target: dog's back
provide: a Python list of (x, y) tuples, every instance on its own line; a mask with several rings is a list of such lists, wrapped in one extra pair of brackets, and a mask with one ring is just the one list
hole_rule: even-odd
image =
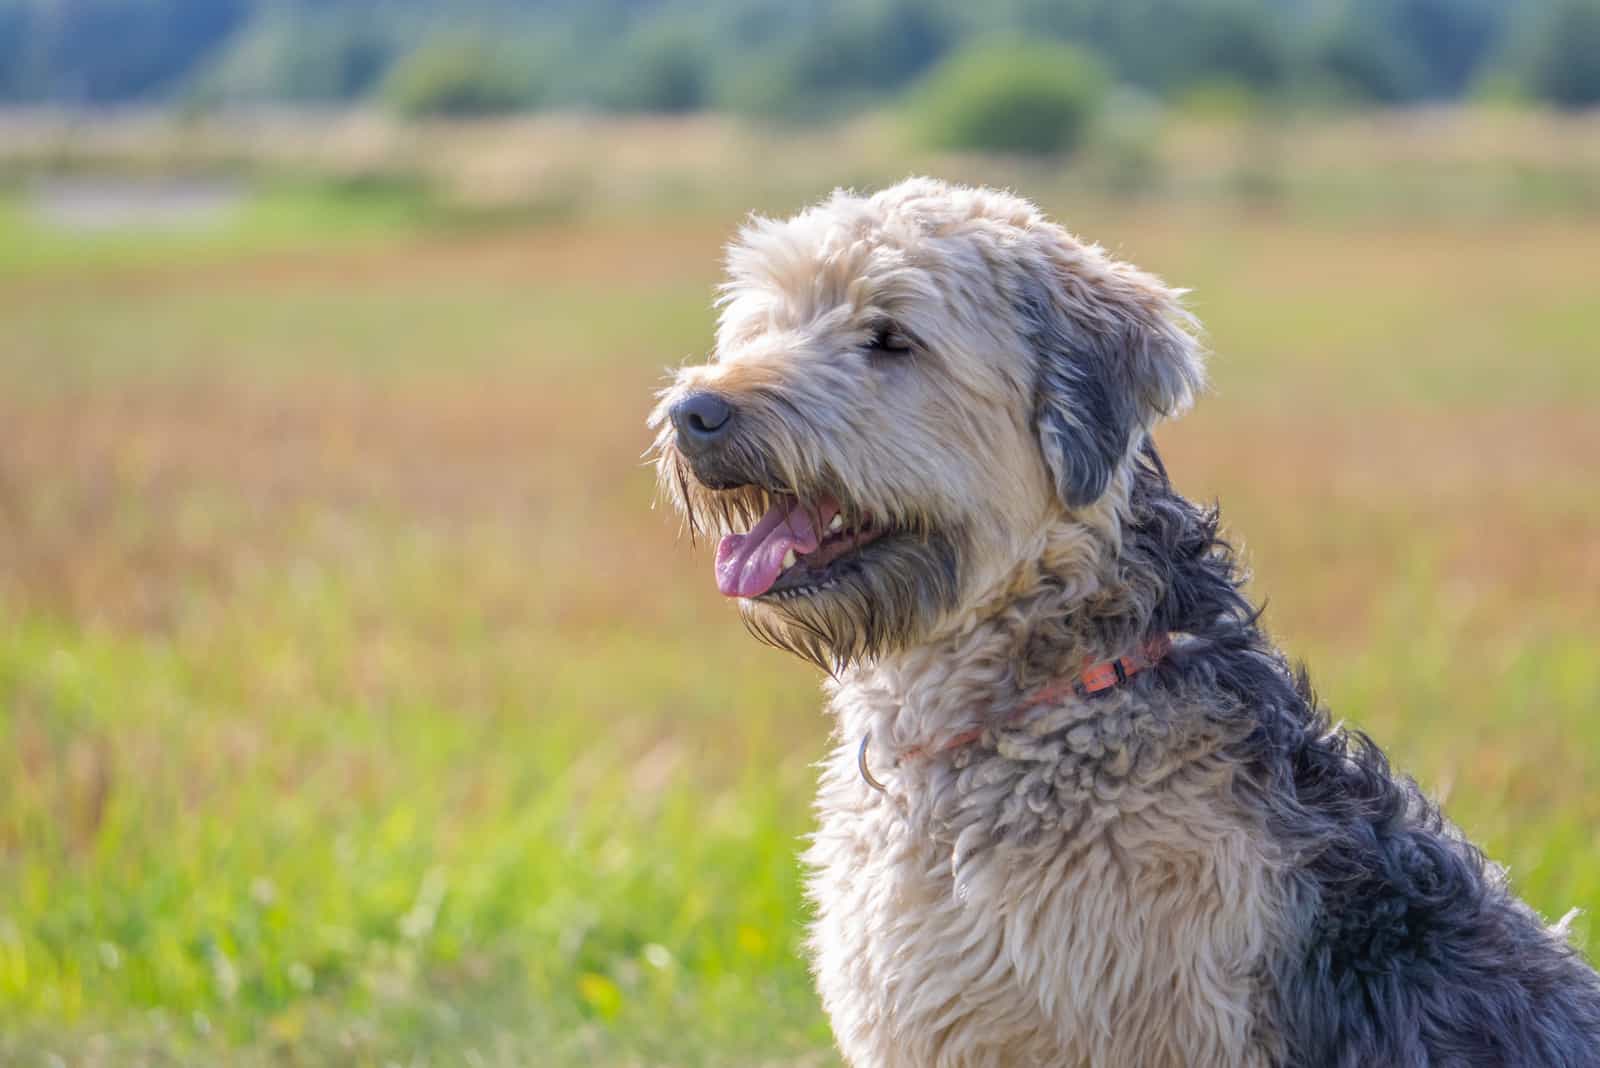
[(1170, 625), (1199, 638), (1194, 664), (1177, 666), (1216, 688), (1214, 707), (1237, 706), (1251, 727), (1231, 751), (1243, 770), (1236, 787), (1284, 850), (1297, 930), (1271, 955), (1269, 1015), (1284, 1044), (1285, 1063), (1312, 1065), (1600, 1065), (1600, 979), (1568, 942), (1564, 929), (1551, 930), (1508, 890), (1505, 875), (1451, 826), (1411, 779), (1393, 774), (1382, 752), (1364, 735), (1331, 725), (1302, 671), (1293, 674), (1260, 630), (1244, 597), (1230, 548), (1216, 538), (1216, 516), (1199, 512), (1171, 491), (1162, 472), (1146, 470), (1139, 538), (1151, 544), (1188, 546), (1169, 572)]

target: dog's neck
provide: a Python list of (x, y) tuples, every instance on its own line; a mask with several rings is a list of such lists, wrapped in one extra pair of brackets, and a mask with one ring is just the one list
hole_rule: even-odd
[(830, 684), (841, 731), (849, 738), (871, 733), (875, 745), (894, 751), (937, 749), (976, 726), (1000, 720), (1041, 688), (1081, 671), (1084, 664), (1129, 653), (1143, 634), (1149, 613), (1119, 574), (1120, 515), (1115, 524), (1060, 517), (1041, 533), (1037, 553), (994, 583), (987, 594), (925, 642), (849, 668)]

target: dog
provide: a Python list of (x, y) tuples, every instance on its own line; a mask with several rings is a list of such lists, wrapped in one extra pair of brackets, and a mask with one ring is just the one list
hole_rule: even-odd
[(1331, 724), (1306, 681), (1263, 634), (1215, 512), (1175, 492), (1149, 436), (1159, 420), (1182, 413), (1204, 386), (1202, 344), (1179, 292), (1051, 223), (1025, 198), (915, 178), (868, 197), (842, 192), (786, 221), (753, 218), (730, 248), (712, 360), (678, 370), (650, 417), (659, 487), (695, 531), (717, 532), (716, 581), (757, 637), (823, 667), (837, 742), (820, 773), (816, 831), (805, 853), (815, 917), (808, 944), (817, 985), (844, 1060), (859, 1068), (951, 1066), (1600, 1066), (1600, 976), (1508, 889), (1507, 881), (1363, 735)]

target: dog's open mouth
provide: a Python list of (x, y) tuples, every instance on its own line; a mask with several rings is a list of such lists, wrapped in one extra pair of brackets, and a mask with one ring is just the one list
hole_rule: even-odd
[(791, 494), (776, 494), (769, 508), (747, 533), (726, 535), (718, 545), (715, 567), (718, 589), (728, 597), (796, 596), (813, 593), (835, 584), (839, 565), (885, 532), (867, 519), (849, 526), (836, 499), (826, 495), (808, 504)]

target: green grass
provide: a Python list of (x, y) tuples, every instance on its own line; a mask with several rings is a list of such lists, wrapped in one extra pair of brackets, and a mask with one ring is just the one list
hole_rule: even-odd
[[(582, 1063), (632, 1056), (700, 1061), (711, 1050), (725, 1064), (816, 1045), (822, 1035), (793, 955), (798, 905), (791, 840), (806, 768), (758, 739), (747, 740), (743, 766), (711, 789), (673, 775), (682, 762), (726, 759), (706, 745), (650, 737), (637, 706), (703, 701), (657, 649), (619, 638), (583, 650), (529, 649), (526, 655), (571, 667), (530, 678), (482, 709), (406, 694), (367, 708), (309, 693), (270, 716), (222, 671), (158, 643), (105, 642), (33, 627), (8, 633), (0, 678), (10, 705), (6, 749), (53, 772), (10, 766), (6, 833), (28, 842), (27, 854), (7, 869), (8, 914), (0, 931), (0, 1000), (18, 1047), (82, 1055), (92, 1033), (200, 1059), (234, 1049), (293, 1061), (402, 1059), (472, 1050), (507, 1063)], [(320, 605), (298, 623), (334, 672), (353, 650)], [(629, 663), (628, 683), (599, 694), (588, 676)], [(262, 634), (240, 634), (265, 658), (286, 654)], [(750, 694), (742, 707), (770, 718), (773, 697)], [(469, 632), (458, 639), (464, 656), (483, 640)], [(774, 1003), (803, 1010), (773, 1020)]]
[[(667, 219), (480, 232), (366, 223), (357, 208), (348, 223), (308, 216), (298, 237), (93, 250), (56, 236), (50, 253), (10, 253), (15, 279), (0, 294), (0, 856), (0, 1061), (34, 1064), (833, 1064), (828, 1035), (798, 952), (805, 918), (797, 866), (813, 771), (828, 729), (813, 672), (749, 641), (711, 587), (708, 562), (650, 502), (642, 420), (662, 368), (705, 350), (718, 245), (739, 216), (687, 226)], [(1584, 458), (1600, 455), (1590, 259), (1600, 225), (1321, 224), (1266, 217), (1200, 218), (1184, 210), (1054, 204), (1074, 226), (1194, 290), (1217, 353), (1217, 393), (1162, 439), (1176, 478), (1196, 497), (1220, 496), (1271, 600), (1268, 618), (1340, 714), (1373, 732), (1513, 874), (1519, 890), (1547, 915), (1600, 906), (1600, 702), (1599, 507)], [(325, 223), (380, 240), (321, 240)]]

